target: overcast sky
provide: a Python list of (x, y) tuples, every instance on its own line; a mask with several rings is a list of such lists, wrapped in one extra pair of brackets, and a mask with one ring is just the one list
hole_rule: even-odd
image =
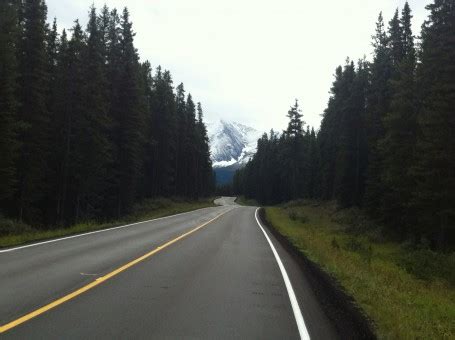
[[(382, 9), (387, 23), (397, 7), (402, 8), (405, 0), (327, 0), (323, 1), (307, 0), (281, 0), (277, 1), (255, 0), (47, 0), (49, 21), (56, 16), (60, 29), (71, 27), (74, 19), (79, 18), (84, 27), (87, 21), (88, 10), (93, 2), (99, 10), (105, 3), (110, 7), (129, 8), (136, 36), (135, 44), (142, 60), (149, 60), (154, 68), (159, 64), (171, 71), (175, 85), (182, 82), (195, 99), (202, 102), (207, 120), (212, 121), (220, 118), (237, 121), (262, 130), (282, 130), (287, 125), (286, 112), (297, 97), (303, 109), (304, 121), (318, 129), (323, 110), (326, 106), (335, 68), (349, 57), (356, 60), (365, 56), (371, 60), (371, 36), (374, 32), (376, 19)], [(424, 7), (430, 0), (409, 0), (414, 17), (413, 22), (414, 34), (419, 35), (421, 24), (428, 14)]]

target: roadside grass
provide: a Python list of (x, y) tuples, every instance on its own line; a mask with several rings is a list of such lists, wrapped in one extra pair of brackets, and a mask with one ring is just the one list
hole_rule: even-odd
[(388, 339), (455, 339), (455, 254), (439, 254), (426, 249), (414, 249), (408, 245), (390, 242), (383, 238), (379, 228), (374, 226), (357, 210), (337, 210), (335, 204), (320, 204), (312, 202), (299, 201), (289, 203), (283, 206), (266, 208), (266, 218), (279, 232), (287, 237), (298, 249), (337, 279), (344, 288), (355, 300), (374, 322), (378, 337)]
[(245, 206), (259, 206), (258, 202), (256, 200), (252, 199), (248, 199), (243, 196), (240, 196), (236, 198), (235, 202), (240, 205)]
[(134, 207), (133, 212), (129, 215), (117, 220), (105, 221), (90, 221), (84, 222), (65, 228), (44, 229), (40, 228), (35, 228), (19, 222), (4, 218), (0, 216), (0, 248), (20, 245), (36, 241), (68, 236), (76, 234), (98, 230), (121, 225), (153, 219), (190, 211), (202, 208), (215, 206), (213, 199), (203, 199), (196, 201), (189, 201), (181, 199), (156, 199), (146, 200)]

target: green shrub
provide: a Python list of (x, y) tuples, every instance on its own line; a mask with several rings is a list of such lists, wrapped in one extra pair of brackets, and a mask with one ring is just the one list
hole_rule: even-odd
[(297, 219), (297, 212), (294, 210), (290, 210), (288, 213), (289, 218), (293, 221), (296, 221)]
[(455, 253), (447, 254), (436, 253), (429, 249), (417, 249), (419, 250), (408, 251), (404, 253), (399, 257), (398, 264), (403, 267), (406, 271), (420, 279), (429, 280), (435, 277), (441, 278), (447, 281), (452, 285), (455, 285)]
[(17, 234), (34, 231), (33, 230), (33, 228), (28, 225), (24, 223), (6, 218), (0, 215), (0, 236)]

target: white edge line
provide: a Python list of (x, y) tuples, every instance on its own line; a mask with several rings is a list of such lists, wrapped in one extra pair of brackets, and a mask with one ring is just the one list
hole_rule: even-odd
[(255, 212), (255, 218), (257, 223), (261, 229), (271, 248), (280, 269), (282, 276), (284, 280), (295, 318), (301, 339), (309, 340), (310, 337), (305, 324), (298, 302), (294, 291), (288, 275), (284, 266), (274, 246), (266, 232), (260, 222), (258, 218), (258, 212), (259, 208), (257, 208)]
[(166, 219), (186, 214), (205, 209), (209, 208), (211, 207), (205, 207), (207, 208), (202, 208), (182, 213), (162, 217), (144, 221), (134, 223), (120, 226), (114, 227), (88, 232), (78, 234), (50, 240), (34, 243), (29, 244), (12, 248), (0, 250), (0, 253), (5, 253), (23, 249), (26, 248), (33, 247), (37, 246), (61, 241), (85, 236), (114, 230), (119, 229), (125, 228), (145, 223)]

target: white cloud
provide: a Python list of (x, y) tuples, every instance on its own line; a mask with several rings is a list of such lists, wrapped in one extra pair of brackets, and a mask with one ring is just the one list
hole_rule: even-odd
[[(335, 68), (349, 56), (355, 60), (371, 54), (371, 39), (379, 11), (383, 11), (387, 22), (391, 17), (396, 7), (403, 8), (404, 0), (367, 1), (363, 0), (335, 1), (283, 0), (279, 1), (249, 0), (132, 0), (48, 0), (49, 18), (56, 16), (60, 27), (70, 28), (74, 19), (79, 18), (84, 25), (92, 2), (99, 9), (105, 4), (120, 9), (126, 5), (130, 10), (136, 37), (136, 45), (143, 60), (148, 59), (154, 67), (160, 64), (172, 72), (175, 84), (182, 82), (198, 101), (202, 102), (208, 120), (214, 120), (218, 118), (232, 119), (263, 130), (274, 128), (281, 131), (286, 125), (286, 113), (295, 98), (299, 98), (306, 122), (317, 127), (327, 102)], [(422, 23), (426, 16), (425, 5), (429, 1), (411, 0), (410, 5), (414, 15), (414, 33), (418, 34)]]

